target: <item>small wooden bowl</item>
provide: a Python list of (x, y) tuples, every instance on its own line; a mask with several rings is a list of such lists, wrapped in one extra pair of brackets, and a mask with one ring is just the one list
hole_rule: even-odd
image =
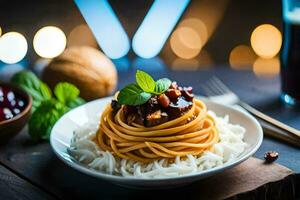
[(26, 124), (31, 114), (32, 100), (31, 96), (28, 94), (22, 89), (12, 84), (8, 83), (4, 83), (0, 82), (0, 86), (8, 87), (9, 88), (23, 99), (26, 101), (26, 105), (25, 109), (21, 111), (21, 113), (10, 119), (2, 121), (0, 121), (0, 143), (2, 144), (6, 142), (11, 138), (19, 133)]

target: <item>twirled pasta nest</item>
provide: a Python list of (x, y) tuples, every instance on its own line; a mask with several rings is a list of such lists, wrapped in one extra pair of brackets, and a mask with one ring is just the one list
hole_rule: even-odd
[(117, 156), (126, 159), (144, 163), (148, 163), (158, 159), (165, 158), (173, 159), (177, 156), (183, 157), (189, 154), (196, 156), (201, 154), (204, 150), (209, 150), (213, 145), (219, 141), (219, 135), (215, 125), (215, 121), (207, 112), (206, 105), (200, 100), (194, 99), (191, 109), (180, 117), (156, 126), (150, 127), (145, 127), (139, 124), (134, 123), (130, 125), (127, 124), (122, 109), (121, 109), (114, 115), (111, 106), (107, 105), (103, 113), (102, 113), (100, 125), (97, 134), (97, 140), (98, 144), (102, 150), (111, 152)]

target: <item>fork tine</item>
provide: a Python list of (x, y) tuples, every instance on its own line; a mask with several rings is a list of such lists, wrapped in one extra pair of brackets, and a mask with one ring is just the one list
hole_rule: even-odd
[(201, 88), (205, 91), (203, 92), (207, 95), (205, 96), (215, 96), (215, 94), (208, 88), (207, 88), (206, 84), (202, 85), (201, 84)]
[(210, 84), (211, 88), (214, 88), (217, 92), (218, 90), (218, 94), (222, 95), (223, 94), (228, 92), (224, 90), (223, 91), (223, 87), (222, 89), (214, 78), (211, 78)]
[(220, 88), (225, 92), (222, 93), (232, 93), (232, 91), (221, 81), (218, 77), (214, 76), (213, 78), (215, 81), (215, 82), (219, 87)]
[(202, 85), (201, 86), (204, 91), (204, 93), (208, 96), (213, 96), (222, 95), (230, 93), (233, 93), (218, 77), (214, 76), (211, 78)]
[(215, 95), (219, 95), (219, 91), (216, 89), (217, 88), (213, 86), (211, 82), (211, 80), (207, 81), (207, 85), (206, 83), (207, 89), (208, 89)]
[(213, 87), (212, 81), (211, 79), (209, 80), (204, 84), (201, 86), (206, 94), (206, 95), (211, 96), (216, 96), (222, 94), (221, 92), (220, 94), (220, 90), (218, 90), (214, 85)]

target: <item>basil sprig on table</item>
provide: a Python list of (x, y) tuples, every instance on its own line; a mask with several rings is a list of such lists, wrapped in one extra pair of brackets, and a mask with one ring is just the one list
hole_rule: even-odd
[(143, 71), (139, 70), (137, 70), (136, 75), (136, 83), (132, 83), (123, 88), (119, 93), (117, 99), (120, 104), (136, 106), (136, 105), (140, 105), (145, 103), (150, 99), (152, 95), (156, 95), (164, 93), (170, 86), (171, 85), (171, 81), (169, 79), (165, 78), (154, 81), (154, 80), (150, 75)]
[(22, 88), (31, 95), (33, 101), (32, 114), (29, 120), (29, 133), (31, 137), (35, 140), (45, 139), (49, 139), (52, 128), (58, 119), (65, 113), (71, 109), (80, 105), (84, 103), (84, 100), (79, 97), (80, 92), (78, 88), (72, 84), (65, 82), (61, 82), (56, 85), (53, 91), (54, 95), (52, 93), (51, 89), (43, 82), (33, 73), (29, 71), (21, 71), (14, 75), (11, 81)]
[(39, 79), (35, 74), (29, 71), (22, 71), (18, 73), (17, 73), (13, 76), (11, 81), (16, 84), (23, 89), (32, 97), (33, 101), (32, 112), (34, 112), (41, 102), (45, 100), (51, 99), (52, 95), (52, 92), (48, 86), (40, 80)]

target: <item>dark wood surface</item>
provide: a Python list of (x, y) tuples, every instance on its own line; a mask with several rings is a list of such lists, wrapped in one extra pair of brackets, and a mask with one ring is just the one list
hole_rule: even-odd
[[(57, 159), (52, 151), (48, 142), (36, 143), (32, 142), (27, 133), (27, 127), (22, 132), (6, 144), (0, 147), (0, 199), (24, 199), (28, 198), (27, 193), (31, 194), (29, 199), (98, 199), (139, 199), (146, 197), (154, 199), (157, 197), (171, 197), (197, 199), (202, 196), (195, 195), (198, 191), (194, 184), (173, 190), (161, 191), (149, 191), (128, 189), (113, 185), (109, 183), (80, 173), (70, 168)], [(184, 85), (190, 85), (194, 87), (195, 93), (200, 94), (202, 93), (200, 85), (212, 75), (216, 75), (232, 88), (245, 101), (259, 109), (288, 124), (296, 128), (300, 128), (300, 113), (298, 108), (287, 108), (278, 101), (279, 89), (279, 82), (278, 78), (268, 79), (258, 79), (250, 71), (233, 71), (225, 67), (220, 67), (207, 71), (186, 72), (180, 71), (171, 71), (164, 69), (159, 71), (149, 70), (156, 78), (165, 76), (175, 80)], [(278, 197), (279, 192), (283, 191), (290, 194), (290, 191), (297, 191), (291, 195), (291, 199), (299, 198), (299, 189), (300, 156), (299, 149), (270, 138), (264, 138), (263, 144), (254, 156), (262, 159), (265, 151), (271, 150), (275, 150), (279, 152), (280, 156), (277, 162), (293, 170), (294, 174), (279, 182), (268, 185), (253, 191), (249, 191), (254, 198), (256, 193), (262, 195), (267, 192), (273, 191), (271, 194)], [(119, 74), (119, 83), (118, 88), (122, 87), (129, 82), (133, 81), (135, 69), (130, 70)], [(279, 190), (275, 190), (278, 184), (286, 189)], [(245, 199), (245, 194), (241, 194), (238, 198)]]
[(29, 181), (25, 180), (9, 170), (2, 165), (0, 165), (0, 199), (12, 199), (10, 200), (19, 199), (29, 200), (34, 199), (55, 199), (50, 195), (43, 191), (38, 187), (37, 187), (29, 182)]

